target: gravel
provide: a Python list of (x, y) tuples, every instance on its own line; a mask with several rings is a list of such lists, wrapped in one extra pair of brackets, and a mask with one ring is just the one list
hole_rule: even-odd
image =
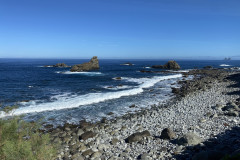
[[(234, 104), (239, 97), (239, 94), (229, 94), (239, 91), (239, 88), (235, 86), (236, 82), (228, 80), (222, 80), (213, 79), (208, 88), (203, 90), (199, 90), (192, 92), (177, 100), (173, 99), (168, 105), (160, 105), (154, 106), (149, 110), (145, 110), (140, 113), (131, 114), (111, 120), (105, 120), (103, 123), (99, 122), (95, 124), (88, 124), (92, 127), (85, 127), (80, 129), (80, 127), (61, 130), (54, 130), (51, 135), (61, 143), (61, 149), (59, 153), (58, 160), (72, 157), (81, 159), (84, 157), (90, 159), (177, 159), (191, 159), (194, 155), (199, 154), (195, 157), (203, 156), (207, 157), (204, 151), (216, 148), (224, 150), (229, 154), (240, 147), (239, 136), (239, 131), (240, 117), (236, 114), (229, 114), (229, 111), (223, 111), (222, 108), (228, 104)], [(189, 144), (181, 145), (177, 142), (180, 138), (190, 133), (196, 135), (202, 140), (200, 144), (193, 146)], [(128, 143), (124, 140), (133, 134), (142, 132), (147, 130), (151, 136), (144, 136), (136, 142)], [(170, 128), (174, 135), (175, 139), (170, 140), (160, 138), (162, 131), (166, 128)], [(77, 136), (83, 134), (88, 138), (83, 140)], [(229, 150), (223, 148), (229, 145), (231, 146)], [(88, 136), (87, 133), (94, 133), (94, 136)], [(59, 138), (58, 135), (65, 135)], [(206, 152), (209, 156), (211, 152)], [(240, 111), (233, 110), (237, 113)], [(232, 142), (236, 145), (231, 145)], [(75, 143), (70, 144), (71, 141)]]

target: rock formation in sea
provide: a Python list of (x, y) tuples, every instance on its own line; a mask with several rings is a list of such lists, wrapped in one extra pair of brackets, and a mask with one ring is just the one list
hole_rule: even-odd
[(73, 66), (70, 71), (73, 72), (80, 72), (85, 71), (96, 70), (100, 68), (99, 66), (99, 62), (97, 56), (94, 56), (90, 61), (82, 64), (78, 64)]
[(168, 61), (165, 65), (153, 65), (152, 68), (167, 69), (180, 69), (180, 65), (175, 61), (171, 60), (172, 61)]
[(64, 67), (62, 68), (71, 67), (69, 66), (64, 63), (58, 63), (54, 65), (46, 65), (43, 67)]

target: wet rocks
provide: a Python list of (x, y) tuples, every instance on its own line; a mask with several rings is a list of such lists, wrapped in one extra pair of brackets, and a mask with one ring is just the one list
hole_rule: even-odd
[(84, 133), (80, 136), (79, 137), (80, 140), (87, 140), (88, 138), (92, 138), (96, 136), (96, 133), (95, 133), (91, 131), (88, 131)]
[(170, 140), (175, 138), (176, 136), (174, 132), (169, 128), (165, 128), (161, 133), (161, 134), (160, 138), (163, 139), (165, 139)]
[(138, 107), (134, 104), (133, 104), (128, 107), (130, 108), (134, 108)]
[(119, 77), (115, 77), (114, 79), (117, 80), (121, 80), (123, 78)]
[(172, 88), (172, 93), (177, 94), (181, 93), (180, 92), (180, 88)]
[(133, 134), (128, 137), (127, 137), (125, 141), (128, 143), (139, 142), (140, 141), (145, 137), (151, 136), (150, 132), (146, 130), (146, 131), (141, 132), (137, 132)]
[(97, 58), (97, 56), (94, 56), (90, 61), (82, 64), (78, 64), (73, 66), (70, 71), (73, 72), (79, 72), (86, 71), (97, 70), (101, 67), (99, 67), (99, 62)]
[(152, 68), (167, 69), (171, 69), (176, 70), (180, 69), (180, 68), (179, 64), (175, 61), (169, 61), (164, 65), (153, 65)]

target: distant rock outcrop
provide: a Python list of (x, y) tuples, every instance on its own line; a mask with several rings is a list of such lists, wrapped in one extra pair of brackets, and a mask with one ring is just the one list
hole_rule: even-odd
[(177, 69), (175, 70), (179, 69), (180, 69), (180, 68), (179, 64), (175, 61), (169, 61), (164, 65), (153, 65), (152, 68), (167, 69)]
[(96, 70), (100, 68), (99, 66), (99, 62), (97, 58), (97, 56), (94, 56), (90, 61), (82, 64), (78, 64), (73, 66), (70, 71), (73, 72), (80, 72), (85, 71)]
[(69, 66), (64, 63), (58, 63), (55, 65), (46, 65), (43, 67), (64, 67), (62, 68), (71, 67)]

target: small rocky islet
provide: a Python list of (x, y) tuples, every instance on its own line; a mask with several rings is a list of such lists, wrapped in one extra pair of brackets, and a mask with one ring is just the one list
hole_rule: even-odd
[(181, 87), (172, 89), (176, 96), (166, 104), (153, 105), (151, 109), (145, 109), (136, 113), (130, 113), (121, 117), (114, 117), (108, 121), (105, 117), (99, 122), (93, 123), (82, 121), (78, 125), (66, 124), (63, 126), (47, 130), (51, 135), (53, 143), (60, 144), (58, 151), (58, 160), (82, 160), (86, 159), (99, 160), (108, 159), (112, 160), (119, 159), (142, 159), (147, 160), (156, 159), (179, 159), (183, 160), (188, 159), (200, 160), (221, 159), (226, 156), (233, 157), (239, 154), (240, 142), (240, 127), (239, 129), (240, 119), (239, 115), (240, 111), (239, 81), (240, 77), (240, 73), (235, 71), (228, 71), (221, 69), (211, 69), (206, 69), (192, 70), (187, 73), (183, 73), (183, 77), (193, 76), (193, 80), (185, 80), (179, 81)]
[(87, 71), (96, 70), (100, 69), (99, 65), (99, 61), (97, 57), (98, 56), (93, 56), (90, 61), (82, 64), (73, 65), (72, 67), (67, 65), (68, 64), (62, 63), (58, 63), (54, 65), (46, 65), (43, 67), (51, 67), (66, 68), (71, 67), (70, 71), (73, 72), (82, 72)]
[(99, 65), (99, 61), (97, 57), (97, 56), (92, 57), (94, 58), (90, 58), (92, 59), (88, 62), (81, 64), (74, 65), (70, 70), (72, 72), (80, 72), (87, 71), (96, 70), (100, 69)]
[(71, 67), (64, 63), (58, 63), (54, 65), (46, 65), (43, 67), (51, 67), (62, 68), (66, 68)]

